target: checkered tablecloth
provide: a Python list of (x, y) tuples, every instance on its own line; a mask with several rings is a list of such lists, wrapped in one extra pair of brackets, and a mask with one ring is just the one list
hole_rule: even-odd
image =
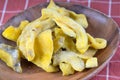
[[(120, 0), (56, 0), (54, 1), (64, 2), (68, 2), (73, 3), (71, 2), (76, 2), (82, 5), (90, 7), (98, 10), (108, 15), (108, 16), (113, 18), (118, 24), (120, 27)], [(13, 16), (22, 11), (28, 8), (37, 4), (45, 2), (49, 2), (49, 0), (0, 0), (0, 25), (4, 24), (5, 22)], [(120, 44), (118, 48), (118, 49), (114, 56), (104, 69), (94, 77), (90, 80), (120, 80)]]

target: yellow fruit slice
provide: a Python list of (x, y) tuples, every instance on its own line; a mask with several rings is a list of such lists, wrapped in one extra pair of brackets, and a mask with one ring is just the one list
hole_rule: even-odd
[(97, 51), (97, 49), (92, 48), (88, 48), (88, 50), (83, 54), (78, 54), (79, 57), (83, 59), (88, 59), (93, 57)]
[(26, 26), (29, 22), (26, 20), (23, 21), (22, 20), (19, 26), (19, 27), (10, 26), (6, 28), (2, 34), (3, 36), (4, 37), (9, 40), (16, 42), (21, 33), (24, 28), (25, 26), (26, 28)]
[(21, 73), (22, 71), (21, 65), (20, 62), (20, 56), (19, 51), (15, 48), (11, 46), (4, 44), (0, 44), (0, 59), (3, 61), (10, 67), (15, 71)]
[(35, 43), (35, 56), (34, 60), (30, 61), (35, 64), (39, 67), (40, 67), (46, 71), (49, 72), (55, 72), (59, 70), (55, 67), (50, 64), (53, 62), (51, 62), (53, 54), (53, 48), (55, 47), (53, 47), (52, 32), (51, 30), (47, 30), (42, 32), (37, 36)]
[(59, 51), (59, 53), (58, 53), (53, 56), (53, 65), (56, 66), (60, 64), (60, 62), (62, 62), (69, 63), (72, 67), (74, 70), (79, 71), (83, 71), (85, 67), (84, 61), (75, 54), (77, 53), (70, 51)]
[(64, 76), (72, 74), (74, 74), (75, 71), (74, 70), (69, 63), (61, 62), (60, 61), (59, 67), (60, 65), (60, 69), (62, 72), (63, 77)]
[(62, 48), (63, 48), (69, 51), (77, 51), (76, 48), (75, 43), (74, 43), (72, 38), (68, 36), (63, 32), (61, 28), (55, 28), (54, 31), (55, 38), (54, 39), (54, 53), (55, 53), (61, 49)]
[(11, 40), (15, 42), (16, 42), (18, 38), (21, 33), (21, 30), (17, 28), (16, 28), (13, 26), (8, 26), (10, 27), (6, 28), (2, 34), (6, 39)]
[(86, 64), (86, 68), (90, 68), (97, 67), (98, 66), (98, 62), (96, 57), (91, 58), (87, 59)]
[(87, 32), (88, 39), (90, 43), (91, 46), (96, 49), (102, 49), (106, 47), (107, 43), (108, 42), (104, 39), (100, 38), (94, 38), (89, 34)]
[(41, 21), (38, 19), (28, 24), (23, 30), (20, 36), (17, 41), (17, 44), (20, 50), (25, 57), (28, 61), (32, 61), (33, 60), (35, 56), (34, 47), (35, 39), (39, 33), (47, 29), (51, 28), (56, 24), (50, 19), (46, 19), (48, 20)]

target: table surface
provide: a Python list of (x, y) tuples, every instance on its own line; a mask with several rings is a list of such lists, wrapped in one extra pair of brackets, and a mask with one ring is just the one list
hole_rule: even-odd
[[(86, 6), (96, 9), (104, 13), (110, 17), (112, 17), (118, 24), (120, 27), (120, 0), (55, 0), (53, 1), (64, 2), (71, 2), (69, 3), (75, 2), (80, 4)], [(22, 11), (30, 7), (40, 3), (49, 2), (49, 0), (0, 0), (0, 25), (2, 25), (9, 19), (13, 16)], [(120, 68), (119, 70), (120, 64), (120, 44), (114, 56), (103, 70), (91, 79), (92, 80), (120, 80)]]

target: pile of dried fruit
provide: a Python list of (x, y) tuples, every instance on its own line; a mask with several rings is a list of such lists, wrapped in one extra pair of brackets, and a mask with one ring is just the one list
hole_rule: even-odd
[(106, 47), (107, 42), (105, 39), (99, 38), (94, 38), (84, 30), (88, 27), (88, 23), (85, 15), (83, 14), (77, 14), (74, 12), (58, 6), (51, 0), (51, 1), (47, 8), (42, 9), (41, 13), (42, 15), (41, 17), (31, 22), (27, 21), (28, 20), (21, 21), (20, 25), (16, 28), (12, 25), (5, 29), (3, 33), (2, 34), (5, 38), (10, 40), (16, 42), (17, 44), (16, 48), (15, 48), (4, 43), (0, 44), (0, 59), (1, 59), (10, 67), (17, 72), (22, 72), (20, 61), (21, 58), (24, 58), (29, 61), (33, 63), (47, 72), (56, 72), (60, 70), (62, 71), (63, 75), (67, 75), (72, 74), (76, 71), (82, 71), (86, 68), (90, 68), (97, 67), (98, 65), (97, 58), (95, 57), (94, 56), (98, 49), (102, 49)]

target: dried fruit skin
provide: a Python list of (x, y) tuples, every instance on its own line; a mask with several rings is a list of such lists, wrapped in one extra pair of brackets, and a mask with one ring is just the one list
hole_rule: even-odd
[(15, 71), (21, 73), (22, 71), (21, 65), (20, 62), (20, 58), (19, 51), (15, 48), (11, 46), (4, 44), (0, 44), (0, 59), (3, 61), (10, 67)]
[(17, 41), (17, 44), (20, 50), (28, 61), (32, 61), (33, 60), (35, 56), (34, 47), (35, 38), (36, 38), (38, 34), (44, 30), (51, 28), (56, 24), (50, 19), (46, 19), (48, 20), (41, 21), (38, 19), (28, 24), (23, 30), (20, 36)]

